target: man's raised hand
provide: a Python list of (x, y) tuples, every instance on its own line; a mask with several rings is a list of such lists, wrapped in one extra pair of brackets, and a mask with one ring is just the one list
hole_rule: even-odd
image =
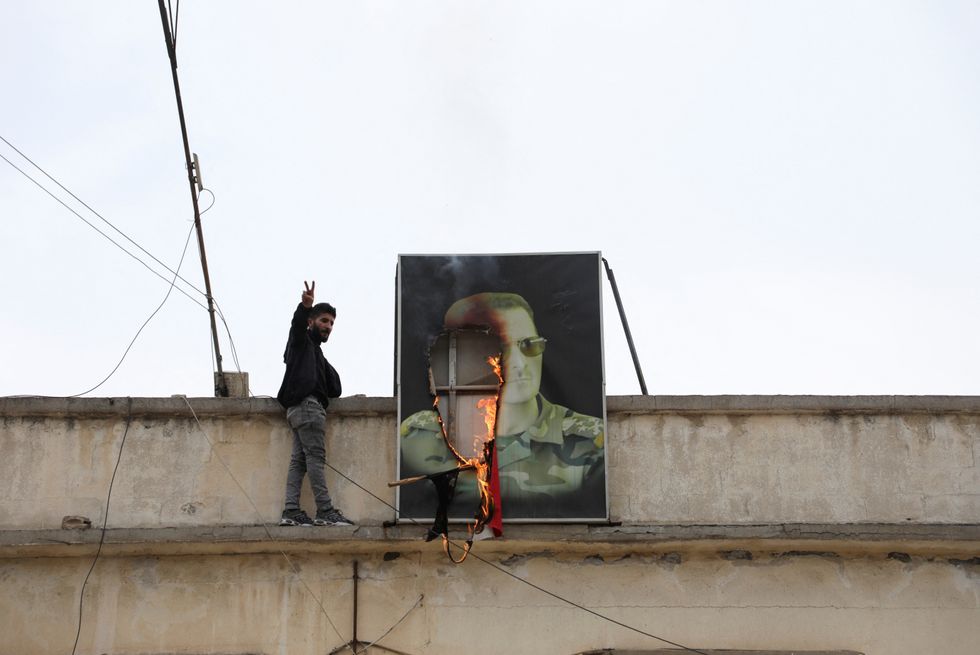
[(312, 281), (312, 284), (308, 284), (305, 280), (304, 283), (305, 290), (302, 294), (302, 303), (304, 307), (309, 308), (313, 307), (314, 299), (315, 281)]

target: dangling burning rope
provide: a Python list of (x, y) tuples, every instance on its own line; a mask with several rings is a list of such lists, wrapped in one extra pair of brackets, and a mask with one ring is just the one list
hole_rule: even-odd
[[(485, 438), (478, 435), (477, 439), (483, 439), (481, 455), (470, 458), (464, 457), (454, 445), (447, 432), (446, 427), (437, 409), (435, 413), (445, 443), (457, 461), (457, 467), (443, 472), (421, 475), (390, 482), (389, 487), (400, 486), (429, 479), (434, 485), (438, 501), (434, 522), (425, 535), (425, 541), (431, 541), (441, 535), (445, 553), (453, 563), (461, 563), (466, 559), (476, 535), (481, 533), (489, 522), (496, 536), (501, 534), (502, 524), (498, 515), (499, 509), (494, 501), (494, 494), (499, 494), (499, 481), (494, 459), (495, 451), (495, 433), (497, 406), (500, 390), (503, 381), (500, 365), (503, 354), (499, 353), (495, 356), (487, 356), (486, 361), (496, 376), (498, 383), (497, 393), (494, 397), (481, 399), (477, 404), (477, 408), (483, 410), (486, 429)], [(463, 548), (462, 556), (457, 560), (451, 553), (448, 535), (448, 509), (455, 495), (459, 473), (465, 470), (475, 470), (480, 502), (472, 523), (468, 525), (468, 537)], [(429, 387), (434, 396), (434, 405), (438, 409), (439, 401), (430, 369), (429, 374)]]
[[(428, 530), (424, 538), (427, 543), (441, 536), (444, 551), (449, 559), (457, 564), (462, 563), (469, 553), (474, 539), (495, 516), (496, 510), (493, 496), (489, 491), (490, 479), (493, 463), (494, 444), (492, 440), (485, 442), (482, 460), (484, 464), (478, 465), (474, 460), (463, 460), (457, 468), (438, 473), (417, 476), (392, 482), (388, 486), (399, 486), (425, 480), (431, 481), (436, 491), (438, 501), (434, 523)], [(452, 555), (448, 534), (448, 509), (455, 495), (456, 487), (460, 472), (474, 469), (477, 473), (477, 481), (480, 492), (481, 503), (475, 514), (473, 523), (467, 525), (468, 537), (462, 548), (462, 556), (457, 559)]]

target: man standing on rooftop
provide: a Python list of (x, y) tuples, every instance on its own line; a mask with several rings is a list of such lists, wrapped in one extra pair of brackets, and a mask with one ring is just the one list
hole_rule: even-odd
[[(293, 448), (287, 475), (284, 509), (280, 525), (291, 526), (329, 525), (346, 526), (354, 525), (333, 504), (327, 488), (324, 469), (325, 463), (324, 439), (326, 410), (330, 398), (340, 397), (342, 390), (340, 377), (324, 356), (320, 346), (327, 341), (332, 331), (336, 317), (336, 309), (328, 303), (314, 304), (315, 281), (308, 285), (305, 281), (301, 301), (293, 315), (284, 357), (286, 369), (277, 399), (286, 409), (287, 420), (293, 432)], [(317, 507), (316, 516), (312, 520), (300, 507), (300, 491), (304, 475), (308, 475)]]

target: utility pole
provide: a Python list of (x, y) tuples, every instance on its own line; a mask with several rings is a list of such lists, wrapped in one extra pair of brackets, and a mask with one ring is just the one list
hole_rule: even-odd
[(178, 78), (174, 36), (171, 31), (164, 0), (158, 0), (165, 39), (170, 61), (183, 144), (187, 171), (194, 213), (194, 218), (204, 279), (217, 372), (215, 384), (215, 396), (228, 397), (227, 385), (222, 368), (222, 361), (216, 324), (214, 304), (208, 270), (196, 185), (200, 177), (200, 172), (191, 156)]

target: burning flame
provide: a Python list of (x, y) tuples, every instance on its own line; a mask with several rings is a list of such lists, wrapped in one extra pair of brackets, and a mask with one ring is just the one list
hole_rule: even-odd
[(475, 449), (478, 452), (483, 449), (494, 440), (497, 409), (497, 405), (499, 398), (499, 388), (503, 381), (500, 368), (501, 355), (495, 356), (488, 356), (486, 362), (490, 365), (498, 380), (498, 392), (492, 397), (480, 399), (477, 404), (478, 409), (483, 410), (486, 431), (485, 435), (476, 435), (474, 443)]
[(480, 530), (490, 519), (495, 510), (490, 487), (490, 463), (494, 445), (497, 408), (499, 397), (499, 387), (503, 382), (501, 374), (501, 355), (487, 357), (486, 362), (490, 365), (498, 380), (498, 391), (494, 396), (480, 399), (477, 404), (477, 408), (483, 411), (483, 418), (486, 431), (484, 435), (475, 435), (474, 442), (474, 451), (478, 454), (467, 462), (474, 466), (480, 495), (480, 507), (475, 519), (469, 530), (471, 535)]
[(498, 379), (498, 383), (501, 384), (503, 383), (501, 368), (501, 354), (500, 355), (487, 357), (487, 363), (490, 365)]
[(480, 399), (477, 404), (477, 408), (482, 410), (484, 414), (483, 418), (486, 429), (485, 435), (476, 435), (474, 439), (474, 450), (479, 452), (486, 443), (492, 441), (494, 437), (497, 407), (497, 396)]
[[(440, 416), (439, 421), (445, 441), (459, 462), (458, 469), (474, 469), (480, 498), (480, 505), (472, 523), (468, 525), (469, 539), (464, 547), (462, 556), (458, 559), (451, 554), (447, 534), (442, 535), (444, 549), (448, 557), (456, 563), (461, 563), (467, 556), (475, 534), (481, 531), (499, 508), (495, 508), (490, 486), (492, 456), (494, 444), (496, 420), (500, 388), (503, 383), (501, 368), (502, 354), (488, 356), (486, 361), (496, 375), (498, 382), (497, 393), (492, 396), (480, 399), (477, 403), (477, 409), (482, 410), (485, 429), (485, 434), (474, 435), (473, 449), (474, 457), (465, 457), (454, 447)], [(436, 394), (433, 406), (438, 413), (439, 398)]]

